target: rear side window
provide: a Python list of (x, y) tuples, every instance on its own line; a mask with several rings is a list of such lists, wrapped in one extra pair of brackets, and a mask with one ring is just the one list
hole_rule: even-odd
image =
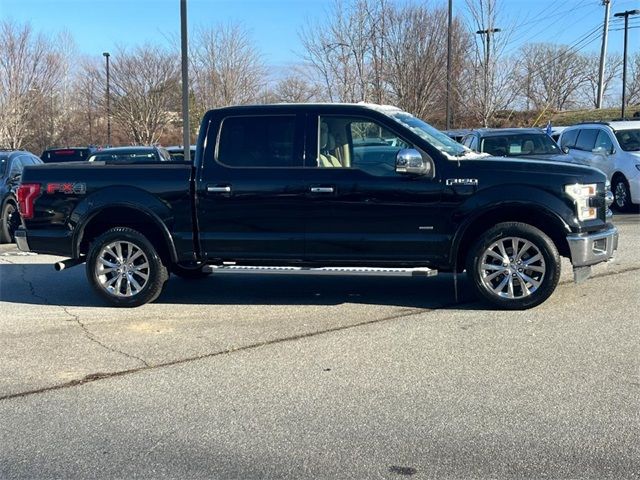
[(41, 159), (46, 163), (70, 162), (77, 161), (86, 161), (90, 153), (90, 149), (58, 149), (54, 150), (48, 150), (42, 153)]
[(574, 130), (571, 130), (563, 133), (561, 137), (561, 147), (566, 147), (571, 148), (575, 147), (576, 140), (578, 135), (579, 131), (578, 129)]
[(599, 131), (598, 129), (581, 129), (576, 142), (575, 148), (585, 151), (592, 151), (595, 146), (595, 142), (598, 135)]
[(302, 158), (296, 158), (295, 145), (295, 135), (296, 117), (292, 115), (272, 116), (257, 116), (227, 117), (222, 121), (217, 151), (217, 162), (232, 167), (302, 167)]

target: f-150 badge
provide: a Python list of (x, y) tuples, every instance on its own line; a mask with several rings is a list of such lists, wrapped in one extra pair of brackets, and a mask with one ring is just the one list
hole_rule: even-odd
[(449, 186), (465, 185), (470, 186), (477, 186), (478, 184), (478, 179), (466, 178), (449, 178), (451, 179), (446, 179), (446, 185)]

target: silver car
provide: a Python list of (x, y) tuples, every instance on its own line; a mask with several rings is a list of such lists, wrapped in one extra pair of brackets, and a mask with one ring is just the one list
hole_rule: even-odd
[(606, 174), (611, 184), (611, 189), (615, 198), (613, 205), (620, 211), (630, 211), (640, 204), (640, 120), (626, 121), (596, 122), (579, 124), (566, 128), (562, 133), (559, 140), (561, 148), (574, 158), (600, 170)]

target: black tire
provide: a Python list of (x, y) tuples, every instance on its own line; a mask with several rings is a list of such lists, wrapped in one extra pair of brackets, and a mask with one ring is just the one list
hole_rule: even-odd
[(552, 240), (542, 231), (528, 224), (513, 222), (507, 222), (499, 224), (484, 232), (468, 252), (466, 268), (473, 289), (480, 298), (501, 309), (512, 310), (522, 310), (534, 307), (544, 302), (554, 291), (560, 278), (561, 260), (557, 249)]
[(172, 274), (174, 274), (179, 277), (186, 280), (195, 280), (202, 279), (208, 277), (212, 273), (208, 272), (201, 271), (202, 265), (193, 266), (193, 267), (176, 264), (173, 264), (170, 269)]
[(634, 206), (631, 202), (631, 196), (629, 187), (628, 183), (624, 177), (618, 176), (613, 180), (611, 187), (614, 197), (614, 202), (612, 206), (617, 210), (621, 212), (630, 212)]
[[(86, 273), (90, 283), (96, 292), (112, 306), (121, 307), (136, 307), (153, 301), (159, 296), (168, 277), (168, 271), (154, 247), (145, 236), (135, 230), (124, 227), (117, 227), (109, 230), (98, 237), (91, 243), (87, 257), (86, 266)], [(121, 251), (118, 257), (118, 247)]]
[(20, 225), (20, 216), (16, 206), (12, 202), (6, 201), (2, 208), (1, 217), (2, 221), (0, 227), (0, 243), (15, 243), (15, 231)]

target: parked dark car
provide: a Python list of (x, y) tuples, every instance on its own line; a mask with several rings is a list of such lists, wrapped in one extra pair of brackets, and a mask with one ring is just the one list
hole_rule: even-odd
[(111, 164), (146, 163), (149, 162), (167, 162), (172, 160), (170, 155), (165, 148), (153, 146), (129, 146), (127, 147), (116, 147), (104, 149), (93, 153), (88, 159), (89, 162), (103, 162)]
[(469, 148), (477, 152), (489, 154), (496, 157), (515, 157), (542, 160), (548, 160), (572, 163), (580, 163), (562, 151), (558, 144), (543, 131), (536, 128), (514, 128), (510, 129), (479, 129), (471, 132), (464, 137), (462, 143)]
[(444, 130), (443, 133), (444, 133), (451, 138), (457, 142), (462, 143), (463, 138), (467, 135), (473, 131), (474, 130), (468, 129), (454, 129), (450, 130)]
[[(184, 161), (184, 150), (185, 150), (183, 146), (170, 146), (165, 148), (170, 155), (173, 161)], [(192, 163), (195, 157), (196, 151), (196, 146), (191, 144), (190, 149), (190, 157)]]
[(54, 163), (82, 161), (88, 160), (89, 156), (97, 150), (95, 147), (66, 147), (64, 148), (54, 148), (45, 150), (40, 157), (44, 163)]
[(577, 280), (588, 278), (591, 265), (609, 260), (617, 247), (618, 231), (609, 222), (607, 205), (614, 201), (603, 173), (588, 167), (556, 162), (498, 158), (476, 154), (416, 117), (395, 107), (365, 104), (284, 104), (230, 107), (208, 111), (202, 119), (195, 162), (153, 162), (141, 166), (87, 162), (26, 168), (20, 188), (23, 225), (15, 234), (20, 250), (70, 257), (58, 269), (85, 263), (88, 280), (98, 295), (114, 306), (133, 307), (157, 299), (170, 273), (195, 279), (210, 274), (365, 275), (430, 277), (439, 272), (467, 272), (468, 284), (480, 297), (500, 309), (526, 309), (540, 304), (552, 294), (560, 279), (561, 255), (570, 259)]
[(24, 166), (37, 165), (43, 163), (38, 157), (28, 152), (24, 151), (0, 150), (0, 243), (13, 243), (15, 231), (19, 226), (21, 221), (18, 210), (17, 191), (21, 178)]

